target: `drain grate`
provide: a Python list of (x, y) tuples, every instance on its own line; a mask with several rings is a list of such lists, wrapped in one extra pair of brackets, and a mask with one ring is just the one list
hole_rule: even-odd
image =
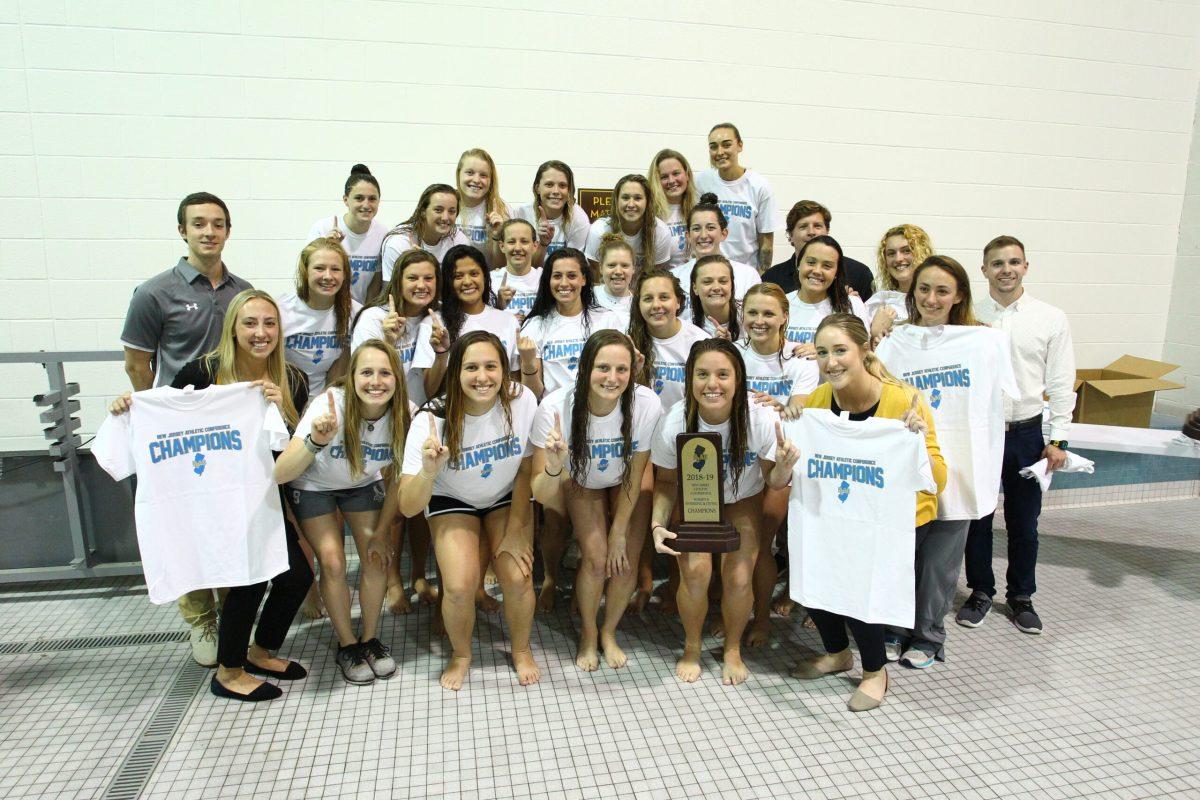
[(27, 653), (56, 652), (90, 649), (187, 642), (189, 638), (188, 631), (170, 631), (165, 632), (100, 636), (26, 642), (0, 643), (0, 655)]
[(18, 654), (24, 652), (29, 643), (23, 642), (18, 642), (16, 643), (0, 643), (0, 655)]
[(153, 713), (147, 725), (141, 732), (102, 796), (102, 800), (134, 800), (139, 796), (208, 674), (209, 669), (196, 664), (189, 654), (163, 699)]

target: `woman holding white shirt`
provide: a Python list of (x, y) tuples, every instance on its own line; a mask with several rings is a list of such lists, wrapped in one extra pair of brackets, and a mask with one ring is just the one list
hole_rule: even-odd
[(629, 335), (644, 361), (636, 376), (638, 382), (653, 389), (666, 411), (685, 396), (685, 366), (694, 343), (709, 338), (700, 327), (679, 317), (684, 295), (677, 279), (669, 271), (653, 269), (641, 272), (635, 287), (635, 299), (629, 323)]
[[(404, 441), (410, 414), (395, 350), (383, 341), (369, 340), (351, 355), (348, 374), (308, 407), (298, 423), (293, 438), (275, 464), (275, 481), (286, 486), (298, 521), (320, 564), (319, 589), (339, 643), (336, 660), (347, 683), (364, 684), (394, 676), (397, 667), (387, 647), (379, 640), (377, 628), (385, 591), (391, 549), (387, 534), (396, 512), (396, 492), (389, 491), (381, 472), (391, 466)], [(347, 584), (342, 519), (349, 525), (360, 559), (361, 636), (353, 634), (350, 591)]]
[(332, 215), (316, 221), (310, 229), (307, 241), (328, 237), (339, 244), (348, 254), (350, 261), (349, 281), (353, 298), (362, 304), (371, 296), (370, 287), (379, 270), (381, 246), (389, 229), (376, 219), (381, 196), (379, 182), (364, 164), (354, 164), (345, 183), (343, 201), (347, 210), (342, 216)]
[(460, 204), (460, 198), (457, 189), (446, 184), (432, 184), (423, 191), (413, 212), (408, 219), (388, 231), (382, 243), (380, 272), (373, 281), (369, 296), (374, 296), (382, 285), (390, 280), (394, 264), (405, 251), (412, 249), (423, 249), (441, 261), (450, 248), (459, 245), (470, 245), (469, 239), (456, 225)]
[(693, 173), (688, 161), (681, 153), (670, 149), (662, 149), (652, 159), (647, 175), (650, 186), (652, 209), (655, 216), (666, 223), (671, 244), (670, 268), (678, 267), (688, 259), (688, 246), (686, 234), (687, 224), (691, 210), (698, 200)]
[(492, 266), (503, 265), (503, 260), (499, 247), (502, 224), (511, 217), (510, 209), (500, 196), (498, 176), (494, 160), (485, 149), (473, 148), (462, 153), (456, 167), (456, 183), (462, 203), (458, 220), (458, 225), (470, 243), (486, 253)]
[[(706, 193), (688, 215), (687, 238), (690, 258), (671, 270), (683, 286), (688, 287), (692, 282), (692, 272), (698, 260), (707, 256), (719, 255), (724, 256), (722, 245), (729, 237), (729, 226), (726, 216), (717, 203), (715, 194)], [(749, 288), (761, 282), (758, 269), (728, 257), (734, 275), (738, 293), (734, 297), (739, 301)]]
[(848, 294), (841, 246), (831, 236), (819, 235), (805, 243), (797, 254), (797, 264), (800, 286), (798, 290), (787, 295), (790, 311), (786, 340), (800, 345), (797, 352), (806, 357), (813, 357), (815, 353), (813, 341), (816, 330), (824, 318), (832, 313), (851, 313), (860, 318), (869, 330), (870, 318), (862, 301), (857, 296)]
[(534, 258), (534, 266), (541, 266), (551, 253), (565, 247), (582, 250), (586, 243), (590, 228), (588, 216), (575, 202), (575, 184), (573, 172), (567, 164), (558, 160), (549, 160), (538, 166), (533, 183), (533, 201), (516, 208), (515, 216), (531, 222), (537, 228), (539, 248)]
[(650, 184), (644, 176), (637, 174), (629, 174), (619, 179), (612, 193), (610, 214), (595, 221), (591, 225), (584, 251), (593, 269), (598, 268), (600, 260), (599, 249), (603, 237), (608, 234), (619, 233), (635, 252), (635, 267), (641, 269), (653, 266), (664, 268), (668, 266), (672, 249), (669, 230), (666, 223), (654, 216), (650, 206)]
[[(628, 337), (618, 331), (600, 330), (590, 336), (581, 355), (577, 382), (548, 394), (538, 409), (533, 428), (533, 495), (543, 504), (565, 501), (566, 508), (583, 556), (574, 589), (583, 623), (576, 665), (585, 672), (598, 669), (601, 649), (608, 667), (618, 669), (626, 665), (626, 655), (616, 643), (616, 628), (630, 600), (637, 576), (637, 566), (645, 536), (650, 506), (650, 493), (642, 491), (653, 433), (663, 410), (652, 391), (632, 381), (636, 354)], [(596, 627), (602, 593), (605, 598), (603, 627)]]
[(351, 323), (362, 307), (352, 298), (350, 285), (347, 279), (350, 273), (350, 258), (338, 242), (330, 238), (318, 238), (305, 247), (300, 253), (295, 280), (295, 291), (282, 294), (277, 299), (281, 315), (286, 361), (304, 372), (312, 395), (318, 395), (327, 384), (344, 374), (349, 357), (349, 331)]
[(533, 558), (530, 511), (530, 433), (537, 403), (528, 389), (510, 379), (507, 348), (490, 332), (472, 331), (461, 336), (452, 347), (445, 391), (427, 403), (414, 421), (405, 446), (400, 491), (400, 510), (406, 517), (423, 513), (429, 521), (443, 584), (442, 614), (453, 651), (440, 683), (446, 689), (459, 691), (469, 671), (476, 591), (482, 579), (478, 552), (485, 536), (504, 595), (504, 611), (512, 643), (513, 662), (521, 686), (538, 682), (541, 673), (529, 647), (534, 609), (532, 579)]
[(777, 224), (777, 215), (771, 186), (761, 174), (740, 165), (743, 142), (737, 127), (725, 121), (711, 128), (708, 138), (709, 161), (713, 168), (696, 175), (697, 190), (704, 194), (710, 192), (716, 195), (726, 216), (732, 220), (731, 234), (723, 249), (731, 260), (751, 264), (761, 273), (772, 266), (773, 239)]

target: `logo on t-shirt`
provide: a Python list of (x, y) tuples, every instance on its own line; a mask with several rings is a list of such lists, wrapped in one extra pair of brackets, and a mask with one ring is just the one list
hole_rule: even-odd
[(205, 470), (206, 464), (205, 456), (201, 453), (196, 453), (192, 463), (193, 471), (197, 476), (201, 476)]
[(200, 451), (242, 450), (242, 438), (240, 430), (231, 428), (228, 424), (157, 435), (154, 441), (147, 443), (151, 462), (156, 464), (175, 457), (188, 454), (194, 454), (198, 457), (193, 459), (193, 467), (197, 475), (202, 474), (205, 463), (205, 458)]
[(654, 390), (657, 394), (661, 394), (663, 388), (667, 382), (679, 383), (682, 384), (685, 379), (685, 365), (674, 363), (656, 363), (655, 368)]
[(457, 460), (450, 468), (457, 470), (466, 470), (482, 464), (481, 477), (486, 478), (492, 474), (494, 468), (492, 462), (498, 461), (512, 457), (520, 457), (522, 453), (522, 446), (519, 438), (515, 436), (506, 436), (477, 445), (462, 452)]
[[(372, 461), (380, 463), (391, 463), (393, 459), (393, 452), (390, 444), (372, 444), (365, 442), (360, 442), (362, 458), (364, 462)], [(346, 458), (344, 443), (340, 443), (330, 447), (328, 452), (332, 458), (339, 459)]]
[(844, 480), (839, 485), (837, 495), (839, 501), (844, 503), (848, 497), (850, 492), (850, 484)]
[(185, 303), (184, 306), (185, 310), (190, 311), (199, 310), (199, 303)]
[(929, 396), (929, 400), (930, 404), (933, 409), (938, 409), (942, 401), (942, 393), (940, 389), (933, 389)]
[(763, 392), (774, 398), (790, 396), (793, 383), (793, 379), (780, 377), (781, 378), (748, 378), (747, 383), (747, 388), (751, 391)]
[(489, 477), (493, 471), (493, 467), (491, 463), (486, 463), (481, 471), (481, 477), (485, 479)]
[(962, 367), (959, 363), (948, 366), (941, 366), (907, 372), (901, 375), (902, 380), (923, 391), (947, 388), (969, 388), (971, 384), (970, 368)]
[(786, 338), (788, 342), (799, 343), (810, 343), (814, 340), (815, 328), (788, 328), (786, 332)]
[(883, 489), (885, 485), (885, 470), (872, 459), (855, 459), (839, 456), (817, 454), (807, 460), (806, 473), (808, 478), (839, 480), (838, 499), (843, 502), (848, 498), (851, 483)]
[(543, 347), (542, 359), (550, 361), (566, 361), (567, 368), (572, 371), (577, 369), (579, 358), (584, 345), (584, 340), (574, 340), (550, 342)]
[(323, 349), (317, 349), (313, 354), (313, 364), (319, 364), (323, 357), (325, 352)]
[(753, 218), (753, 209), (748, 203), (742, 202), (719, 202), (719, 206), (727, 218), (740, 218), (749, 220)]
[(598, 471), (602, 472), (606, 471), (610, 463), (609, 459), (605, 458), (601, 458), (598, 463)]
[(376, 271), (378, 264), (378, 257), (351, 257), (350, 260), (352, 273), (351, 280), (351, 285), (355, 285), (362, 274), (369, 276)]

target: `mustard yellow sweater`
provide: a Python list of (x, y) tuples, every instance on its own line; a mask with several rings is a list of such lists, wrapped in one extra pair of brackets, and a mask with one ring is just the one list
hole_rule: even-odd
[[(884, 381), (878, 407), (875, 416), (880, 418), (901, 419), (911, 405), (913, 393), (917, 390)], [(926, 401), (922, 399), (918, 410), (927, 425), (926, 445), (933, 476), (939, 493), (945, 489), (947, 478), (947, 469), (939, 448), (933, 417)], [(915, 525), (919, 527), (935, 519), (937, 515), (937, 495), (921, 491), (918, 495)], [(830, 409), (832, 400), (832, 386), (823, 382), (806, 398), (805, 407)]]

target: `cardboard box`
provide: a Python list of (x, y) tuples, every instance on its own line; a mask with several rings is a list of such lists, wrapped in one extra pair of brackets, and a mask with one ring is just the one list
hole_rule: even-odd
[(1072, 421), (1094, 424), (1149, 428), (1155, 391), (1183, 388), (1183, 384), (1163, 380), (1162, 376), (1175, 370), (1179, 366), (1157, 361), (1125, 355), (1102, 369), (1078, 369), (1075, 384), (1077, 398)]

